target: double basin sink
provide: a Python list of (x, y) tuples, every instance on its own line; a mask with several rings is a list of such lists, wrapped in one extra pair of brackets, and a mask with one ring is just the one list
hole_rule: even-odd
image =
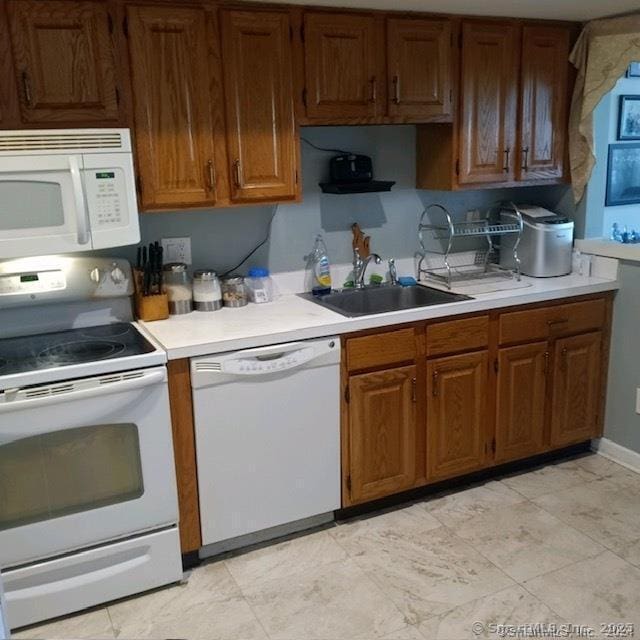
[(407, 286), (393, 285), (369, 286), (362, 289), (346, 289), (319, 296), (315, 296), (309, 293), (301, 294), (305, 298), (334, 311), (348, 317), (357, 317), (462, 301), (472, 299), (468, 296), (451, 293), (419, 285)]

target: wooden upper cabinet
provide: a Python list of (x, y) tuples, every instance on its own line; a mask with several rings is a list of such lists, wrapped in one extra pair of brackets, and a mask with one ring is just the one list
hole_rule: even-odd
[(495, 461), (502, 462), (535, 455), (544, 449), (545, 433), (546, 382), (548, 373), (549, 355), (547, 341), (501, 349), (499, 355)]
[(461, 95), (462, 102), (460, 132), (459, 184), (475, 184), (511, 181), (515, 179), (515, 155), (518, 76), (517, 29), (509, 23), (480, 23), (470, 22), (463, 24)]
[(551, 428), (551, 447), (558, 447), (587, 440), (598, 436), (600, 397), (602, 369), (601, 355), (602, 347), (602, 332), (595, 332), (558, 340), (555, 344), (554, 359), (554, 375)]
[(487, 403), (487, 378), (488, 356), (485, 351), (427, 361), (427, 479), (431, 481), (452, 477), (476, 470), (484, 465), (486, 436), (485, 431)]
[(522, 92), (520, 120), (520, 153), (518, 177), (522, 180), (563, 178), (567, 119), (567, 80), (569, 49), (569, 33), (566, 28), (541, 26), (524, 26), (522, 37), (522, 70), (521, 74)]
[(416, 366), (408, 366), (352, 376), (348, 380), (350, 394), (348, 432), (350, 489), (344, 499), (345, 506), (379, 498), (412, 487), (415, 481), (416, 413)]
[(381, 81), (377, 52), (376, 24), (373, 16), (335, 13), (306, 13), (304, 17), (306, 112), (308, 118), (330, 119), (361, 118), (374, 117), (384, 112), (385, 105), (381, 99), (380, 85)]
[(117, 74), (111, 36), (113, 21), (104, 2), (94, 1), (47, 0), (11, 0), (7, 3), (13, 53), (20, 96), (22, 119), (28, 123), (86, 123), (93, 124), (112, 123), (120, 118), (118, 103)]
[(387, 53), (388, 111), (389, 115), (424, 121), (451, 117), (451, 25), (449, 21), (393, 18), (387, 21)]
[(239, 201), (282, 200), (295, 198), (297, 194), (297, 139), (294, 113), (289, 14), (280, 12), (240, 11), (222, 11), (223, 62), (227, 120), (227, 144), (230, 167), (232, 200)]
[(137, 161), (141, 184), (142, 207), (148, 209), (184, 206), (202, 206), (214, 204), (216, 200), (216, 183), (214, 149), (214, 127), (211, 107), (216, 98), (212, 91), (211, 71), (213, 63), (209, 45), (211, 40), (207, 10), (196, 6), (141, 5), (127, 7), (130, 62), (134, 92)]
[(6, 11), (4, 5), (0, 2), (0, 86), (3, 88), (0, 91), (0, 128), (6, 129), (11, 128), (18, 128), (19, 124), (18, 105), (12, 54), (10, 45), (9, 30)]

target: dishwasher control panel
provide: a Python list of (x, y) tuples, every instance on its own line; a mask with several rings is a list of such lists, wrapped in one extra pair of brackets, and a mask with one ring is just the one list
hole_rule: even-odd
[(240, 377), (263, 376), (310, 366), (321, 366), (328, 364), (338, 363), (340, 359), (340, 343), (338, 338), (327, 338), (318, 340), (303, 341), (196, 358), (191, 360), (192, 383), (193, 388), (224, 382)]

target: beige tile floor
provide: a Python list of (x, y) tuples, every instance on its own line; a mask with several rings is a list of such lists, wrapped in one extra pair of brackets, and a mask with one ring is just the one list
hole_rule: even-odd
[[(602, 624), (634, 624), (636, 638), (640, 638), (640, 476), (597, 455), (588, 455), (435, 497), (388, 512), (344, 524), (202, 566), (191, 572), (188, 582), (16, 633), (15, 638), (75, 639), (80, 638), (182, 638), (192, 640), (459, 640), (501, 637), (497, 625), (570, 624), (591, 626), (600, 638)], [(623, 628), (615, 637), (632, 637)]]

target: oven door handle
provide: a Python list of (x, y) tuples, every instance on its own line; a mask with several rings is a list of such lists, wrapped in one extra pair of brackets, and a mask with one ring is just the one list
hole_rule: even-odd
[[(6, 389), (0, 397), (0, 414), (18, 411), (24, 409), (40, 408), (65, 402), (110, 395), (140, 389), (166, 381), (167, 375), (165, 366), (155, 369), (122, 373), (108, 374), (87, 379), (65, 383), (58, 382), (36, 388), (45, 392), (48, 386), (53, 390), (49, 395), (43, 395), (12, 400), (12, 396), (18, 396), (24, 390), (18, 389)], [(60, 389), (68, 384), (69, 390)], [(30, 388), (28, 392), (33, 392), (34, 388)]]

